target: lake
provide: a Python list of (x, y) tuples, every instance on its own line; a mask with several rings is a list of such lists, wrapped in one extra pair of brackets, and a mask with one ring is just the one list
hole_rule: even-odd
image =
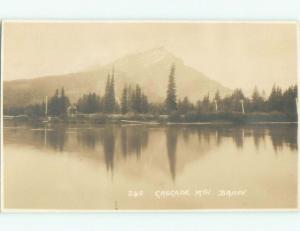
[(25, 123), (16, 123), (4, 121), (4, 177), (4, 209), (13, 209), (112, 210), (156, 210), (179, 209), (248, 209), (297, 208), (297, 169), (298, 165), (297, 124), (241, 125), (138, 125), (36, 125)]

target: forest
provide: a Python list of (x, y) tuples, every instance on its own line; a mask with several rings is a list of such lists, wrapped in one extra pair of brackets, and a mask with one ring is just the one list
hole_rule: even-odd
[(63, 88), (57, 89), (47, 102), (15, 108), (4, 108), (4, 115), (16, 116), (17, 115), (25, 115), (31, 118), (51, 117), (55, 117), (68, 120), (70, 116), (79, 118), (84, 115), (95, 115), (96, 118), (103, 118), (99, 121), (107, 120), (111, 115), (119, 115), (122, 119), (155, 120), (159, 121), (163, 119), (172, 122), (191, 122), (214, 121), (248, 122), (267, 121), (281, 122), (284, 121), (297, 121), (297, 86), (293, 85), (284, 90), (278, 86), (274, 85), (268, 97), (255, 87), (251, 96), (247, 98), (241, 89), (236, 89), (229, 95), (222, 97), (218, 91), (212, 96), (208, 94), (196, 102), (192, 102), (186, 97), (177, 100), (176, 88), (176, 68), (172, 64), (168, 78), (168, 85), (164, 102), (158, 103), (151, 102), (143, 90), (139, 85), (127, 85), (123, 86), (121, 97), (118, 100), (115, 95), (115, 80), (114, 71), (108, 75), (103, 95), (92, 92), (86, 94), (79, 98), (77, 102), (71, 103)]

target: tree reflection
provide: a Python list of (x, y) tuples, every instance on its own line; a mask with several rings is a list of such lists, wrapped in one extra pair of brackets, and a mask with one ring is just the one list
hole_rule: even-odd
[(298, 148), (297, 138), (298, 134), (297, 135), (298, 125), (296, 124), (291, 124), (293, 125), (283, 126), (269, 126), (268, 128), (268, 132), (271, 138), (272, 144), (275, 151), (276, 152), (282, 150), (284, 146), (288, 146), (291, 150), (297, 150)]
[(125, 159), (127, 156), (128, 145), (127, 136), (127, 129), (126, 127), (122, 127), (120, 132), (121, 146), (122, 154), (124, 157)]
[(123, 156), (125, 157), (128, 155), (133, 154), (137, 155), (136, 156), (138, 160), (142, 152), (142, 150), (146, 148), (148, 144), (149, 128), (142, 126), (127, 126), (129, 127), (125, 127), (121, 128), (121, 148)]
[(190, 136), (190, 135), (193, 131), (193, 129), (188, 127), (185, 127), (181, 129), (182, 136), (185, 143), (188, 143)]
[(64, 151), (64, 147), (66, 142), (67, 142), (68, 137), (66, 133), (66, 129), (65, 126), (59, 126), (55, 128), (54, 132), (49, 132), (47, 137), (48, 137), (47, 141), (52, 148), (61, 152)]
[(103, 148), (105, 160), (106, 167), (107, 171), (111, 170), (111, 172), (113, 172), (114, 166), (115, 145), (115, 137), (114, 130), (112, 126), (108, 126), (106, 127), (105, 127), (103, 135)]
[(266, 129), (266, 128), (259, 126), (255, 126), (252, 130), (252, 134), (254, 142), (254, 143), (256, 150), (259, 150), (261, 143), (261, 142), (265, 143)]
[(244, 133), (244, 129), (242, 128), (237, 128), (233, 130), (232, 131), (232, 138), (235, 144), (238, 149), (242, 149), (244, 144), (244, 138), (245, 134)]
[(77, 134), (77, 139), (79, 143), (80, 144), (84, 147), (88, 148), (89, 149), (94, 150), (98, 141), (99, 141), (99, 135), (96, 130), (92, 130), (88, 129), (90, 130), (84, 130), (78, 133)]
[(202, 135), (204, 139), (203, 139), (205, 143), (209, 145), (210, 143), (211, 135), (213, 131), (212, 130), (212, 129), (206, 127), (204, 128), (203, 129), (203, 135)]
[[(5, 142), (12, 142), (20, 145), (24, 144), (43, 149), (47, 148), (60, 152), (68, 151), (69, 153), (76, 152), (79, 156), (102, 162), (106, 167), (107, 171), (113, 172), (116, 165), (114, 161), (121, 160), (115, 156), (120, 155), (127, 159), (131, 157), (136, 158), (140, 161), (149, 161), (149, 163), (143, 163), (137, 162), (136, 164), (146, 164), (150, 166), (150, 158), (140, 158), (146, 148), (151, 145), (151, 150), (155, 150), (155, 146), (166, 145), (166, 153), (161, 153), (168, 156), (167, 165), (161, 164), (162, 157), (155, 153), (151, 156), (151, 164), (156, 164), (161, 167), (168, 166), (168, 176), (169, 174), (174, 182), (178, 174), (190, 161), (194, 161), (204, 155), (212, 153), (218, 148), (226, 153), (228, 146), (234, 146), (240, 150), (244, 149), (249, 152), (247, 148), (251, 151), (254, 145), (257, 151), (262, 148), (262, 143), (267, 148), (274, 149), (273, 154), (280, 153), (284, 154), (287, 149), (294, 151), (298, 150), (297, 137), (297, 124), (241, 125), (237, 126), (229, 125), (214, 125), (184, 126), (174, 125), (166, 127), (157, 127), (153, 130), (147, 126), (126, 126), (122, 127), (114, 125), (109, 125), (92, 128), (70, 128), (65, 125), (56, 124), (42, 125), (40, 124), (35, 127), (27, 126), (22, 129), (5, 129)], [(184, 146), (184, 153), (178, 153), (177, 146), (177, 142)], [(151, 133), (158, 137), (154, 139), (149, 139)], [(180, 163), (178, 157), (180, 155), (186, 155), (180, 159)], [(160, 138), (166, 136), (166, 142)]]
[(168, 158), (170, 171), (173, 181), (175, 181), (176, 177), (176, 156), (177, 144), (178, 132), (178, 128), (176, 127), (169, 127), (167, 128), (166, 129), (166, 141)]

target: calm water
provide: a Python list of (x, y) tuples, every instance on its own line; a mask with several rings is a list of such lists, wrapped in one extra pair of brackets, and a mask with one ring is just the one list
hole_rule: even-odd
[(138, 125), (124, 126), (114, 125), (98, 126), (80, 125), (66, 126), (60, 125), (43, 127), (24, 124), (4, 123), (4, 207), (22, 209), (163, 209), (260, 208), (296, 208), (297, 201), (297, 125), (270, 125), (248, 126), (211, 125), (183, 126), (146, 126)]

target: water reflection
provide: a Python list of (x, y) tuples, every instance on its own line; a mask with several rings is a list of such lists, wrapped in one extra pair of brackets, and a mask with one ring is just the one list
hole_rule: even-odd
[(103, 148), (105, 160), (106, 168), (108, 172), (110, 170), (113, 174), (114, 166), (115, 147), (115, 139), (114, 128), (112, 127), (106, 127), (103, 134), (103, 140), (102, 138), (103, 144)]
[[(52, 148), (57, 150), (61, 152), (64, 151), (64, 147), (66, 142), (68, 141), (68, 137), (66, 133), (66, 128), (65, 126), (61, 126), (57, 128), (58, 129), (56, 130), (60, 132), (50, 132), (49, 133), (47, 140), (49, 144)], [(47, 132), (47, 131), (48, 130), (44, 131)], [(43, 133), (46, 134), (48, 133)]]
[(256, 150), (259, 150), (260, 146), (260, 145), (265, 144), (265, 138), (267, 130), (265, 128), (257, 126), (256, 129), (253, 129), (253, 139)]
[(76, 136), (76, 138), (79, 144), (84, 147), (88, 149), (95, 149), (96, 145), (100, 140), (99, 134), (96, 130), (86, 129), (87, 130), (83, 130), (80, 132), (75, 132)]
[[(167, 128), (166, 129), (166, 142), (167, 150), (169, 165), (171, 176), (173, 180), (174, 181), (176, 177), (176, 153), (177, 145), (178, 131), (178, 127), (169, 127)], [(186, 131), (184, 128), (183, 133), (183, 137), (186, 143), (187, 141), (188, 143), (188, 136)]]
[(268, 129), (268, 136), (270, 136), (272, 141), (273, 147), (276, 153), (281, 150), (286, 145), (292, 150), (296, 150), (298, 149), (297, 140), (298, 139), (297, 136), (298, 136), (297, 131), (297, 127), (287, 126), (279, 127), (281, 126), (270, 126)]
[(121, 144), (121, 148), (123, 156), (126, 160), (128, 153), (127, 149), (128, 151), (128, 140), (127, 129), (123, 127), (122, 127), (120, 132)]
[(148, 144), (148, 134), (149, 132), (147, 128), (143, 126), (135, 126), (133, 127), (124, 127), (121, 129), (125, 130), (126, 135), (126, 139), (121, 142), (126, 142), (126, 146), (127, 148), (123, 154), (125, 157), (125, 153), (130, 155), (131, 154), (135, 154), (138, 160), (142, 152), (142, 150), (146, 148)]
[[(6, 122), (4, 130), (4, 139), (5, 143), (14, 143), (20, 145), (30, 145), (36, 148), (44, 148), (53, 150), (58, 153), (71, 152), (78, 152), (86, 157), (104, 162), (107, 170), (113, 172), (115, 165), (116, 158), (119, 154), (126, 160), (131, 157), (140, 160), (144, 152), (150, 147), (155, 148), (158, 142), (164, 142), (166, 152), (162, 151), (161, 155), (167, 157), (168, 163), (164, 163), (168, 169), (170, 178), (175, 181), (177, 172), (180, 166), (184, 165), (184, 162), (177, 159), (182, 155), (187, 155), (190, 149), (196, 149), (198, 154), (189, 158), (200, 158), (207, 150), (219, 147), (224, 144), (233, 143), (237, 150), (244, 150), (245, 142), (252, 142), (258, 152), (268, 141), (273, 146), (274, 154), (279, 153), (285, 148), (289, 148), (292, 151), (297, 151), (297, 124), (288, 125), (230, 126), (157, 126), (154, 130), (150, 127), (144, 126), (126, 126), (112, 125), (93, 127), (70, 127), (62, 125), (50, 125), (34, 127), (33, 126), (16, 124), (8, 125)], [(177, 153), (178, 143), (182, 141), (186, 148), (186, 153)]]
[(54, 128), (56, 129), (50, 128), (46, 125), (43, 126), (45, 127), (37, 128), (33, 128), (31, 129), (32, 133), (32, 138), (34, 138), (30, 141), (37, 142), (37, 146), (49, 148), (53, 149), (60, 152), (63, 152), (65, 144), (68, 140), (68, 136), (66, 132), (67, 127), (63, 126), (58, 126)]

